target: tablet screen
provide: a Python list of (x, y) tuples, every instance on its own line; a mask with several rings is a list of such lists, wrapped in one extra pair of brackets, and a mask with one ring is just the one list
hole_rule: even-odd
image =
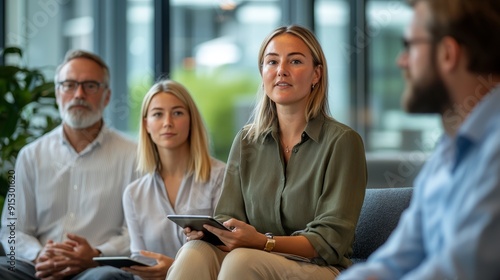
[(136, 265), (139, 266), (149, 266), (151, 265), (123, 256), (124, 257), (118, 256), (119, 257), (114, 256), (116, 257), (94, 257), (93, 260), (97, 262), (101, 265), (107, 265), (119, 268), (124, 267), (128, 267)]

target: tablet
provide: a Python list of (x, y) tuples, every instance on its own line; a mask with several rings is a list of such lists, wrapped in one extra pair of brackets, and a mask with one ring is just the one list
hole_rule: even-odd
[(215, 245), (224, 245), (217, 236), (213, 234), (204, 228), (203, 225), (207, 224), (220, 229), (230, 231), (230, 229), (226, 228), (222, 223), (210, 216), (200, 215), (167, 215), (167, 217), (178, 225), (183, 228), (189, 227), (193, 230), (199, 231), (203, 231), (204, 235), (202, 239)]
[(114, 256), (112, 257), (94, 257), (93, 260), (97, 262), (101, 265), (107, 265), (112, 266), (118, 268), (134, 266), (134, 265), (141, 266), (149, 266), (151, 265), (130, 258), (125, 256)]

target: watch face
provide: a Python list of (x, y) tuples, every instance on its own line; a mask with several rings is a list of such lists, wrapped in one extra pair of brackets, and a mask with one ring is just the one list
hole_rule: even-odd
[(268, 252), (272, 251), (275, 245), (275, 240), (271, 238), (268, 238), (266, 243), (265, 246), (264, 250)]

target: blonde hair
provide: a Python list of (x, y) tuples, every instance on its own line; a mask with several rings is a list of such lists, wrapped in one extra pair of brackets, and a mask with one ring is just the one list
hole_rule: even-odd
[[(318, 82), (311, 91), (308, 100), (304, 116), (307, 122), (312, 119), (321, 114), (326, 118), (330, 118), (328, 103), (328, 71), (325, 57), (320, 44), (314, 34), (306, 28), (296, 25), (282, 26), (277, 28), (266, 37), (261, 45), (258, 58), (258, 63), (259, 71), (262, 77), (262, 70), (265, 50), (270, 41), (277, 36), (284, 34), (290, 34), (299, 38), (304, 42), (310, 51), (313, 59), (313, 67), (321, 67), (321, 76)], [(276, 104), (265, 94), (262, 82), (257, 93), (259, 99), (251, 118), (251, 122), (243, 128), (247, 130), (245, 137), (251, 141), (256, 142), (260, 136), (270, 131), (273, 123), (277, 118)]]
[(159, 93), (167, 93), (175, 96), (186, 106), (190, 116), (190, 132), (187, 140), (190, 148), (190, 158), (188, 162), (188, 174), (194, 174), (195, 181), (200, 182), (205, 182), (209, 180), (211, 169), (211, 160), (209, 152), (208, 135), (200, 113), (195, 103), (187, 89), (179, 83), (171, 80), (164, 79), (155, 83), (146, 94), (143, 100), (141, 111), (141, 117), (137, 153), (138, 163), (137, 170), (142, 173), (152, 173), (157, 170), (161, 170), (161, 164), (157, 147), (147, 131), (143, 120), (147, 115), (147, 111), (153, 97)]

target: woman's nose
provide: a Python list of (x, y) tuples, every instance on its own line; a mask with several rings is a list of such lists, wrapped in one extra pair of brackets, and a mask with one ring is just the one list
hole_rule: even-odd
[(286, 67), (282, 62), (280, 65), (279, 63), (278, 70), (278, 76), (288, 76), (288, 71)]
[(172, 125), (172, 117), (168, 115), (167, 114), (164, 120), (163, 126), (166, 127), (171, 127)]

